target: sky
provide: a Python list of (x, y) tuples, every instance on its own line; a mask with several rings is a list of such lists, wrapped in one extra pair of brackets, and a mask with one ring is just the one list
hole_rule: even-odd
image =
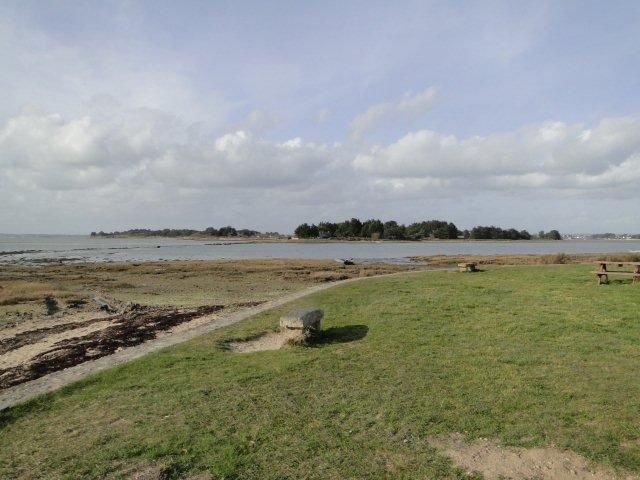
[(82, 233), (140, 228), (199, 228), (228, 226), (289, 233), (301, 222), (338, 221), (353, 217), (391, 219), (406, 223), (428, 219), (452, 220), (460, 229), (489, 224), (532, 231), (640, 233), (640, 3), (635, 1), (345, 1), (53, 1), (0, 1), (0, 233)]

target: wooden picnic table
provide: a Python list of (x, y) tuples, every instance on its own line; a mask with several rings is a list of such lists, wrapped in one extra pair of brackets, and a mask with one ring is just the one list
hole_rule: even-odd
[[(598, 284), (609, 283), (609, 275), (628, 276), (632, 276), (632, 284), (636, 284), (640, 276), (640, 262), (631, 262), (609, 261), (598, 261), (595, 263), (599, 265), (598, 270), (594, 272), (598, 277)], [(616, 266), (620, 267), (627, 266), (632, 266), (631, 270), (611, 270), (609, 266)]]

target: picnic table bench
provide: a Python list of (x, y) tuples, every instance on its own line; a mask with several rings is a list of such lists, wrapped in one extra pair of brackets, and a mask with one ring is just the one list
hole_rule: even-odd
[[(632, 284), (636, 284), (640, 276), (640, 262), (630, 262), (608, 261), (599, 261), (595, 263), (599, 265), (598, 271), (592, 272), (598, 276), (598, 284), (608, 283), (609, 279), (609, 275), (628, 276), (632, 277)], [(610, 270), (609, 266), (617, 265), (619, 267), (628, 266), (632, 267), (631, 271), (627, 270)]]

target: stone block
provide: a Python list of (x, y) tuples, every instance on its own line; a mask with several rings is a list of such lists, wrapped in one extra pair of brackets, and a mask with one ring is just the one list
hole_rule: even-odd
[(323, 310), (316, 308), (306, 308), (308, 309), (293, 310), (280, 318), (280, 327), (282, 328), (303, 330), (312, 331), (320, 331), (320, 322), (323, 317)]

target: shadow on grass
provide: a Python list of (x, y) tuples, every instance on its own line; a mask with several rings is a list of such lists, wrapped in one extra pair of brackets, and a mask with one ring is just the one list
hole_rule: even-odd
[(632, 280), (623, 278), (617, 278), (615, 279), (610, 279), (607, 283), (597, 284), (600, 286), (613, 286), (611, 287), (627, 285), (634, 286), (638, 286), (634, 284), (633, 284)]
[(368, 334), (369, 327), (365, 325), (347, 325), (349, 326), (337, 327), (333, 327), (320, 331), (317, 337), (311, 345), (312, 346), (341, 343), (346, 343), (360, 340)]

